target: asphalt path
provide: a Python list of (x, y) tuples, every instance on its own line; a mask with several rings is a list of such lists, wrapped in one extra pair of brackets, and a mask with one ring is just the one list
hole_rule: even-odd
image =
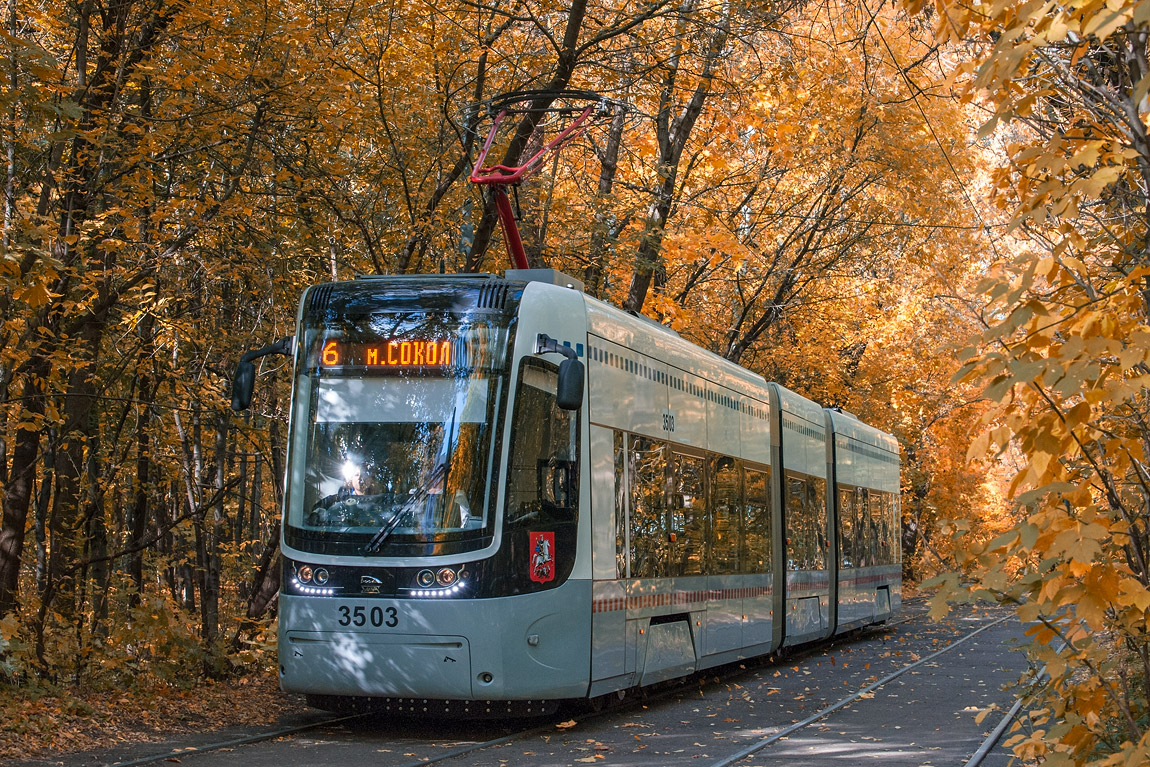
[[(1009, 687), (1027, 669), (1024, 655), (1011, 649), (1022, 639), (1022, 628), (1006, 609), (965, 608), (940, 624), (928, 621), (920, 604), (910, 604), (900, 623), (861, 632), (775, 662), (756, 661), (722, 668), (660, 689), (596, 715), (566, 713), (540, 720), (491, 722), (411, 721), (376, 715), (329, 721), (332, 717), (304, 710), (266, 731), (236, 729), (185, 736), (164, 744), (132, 744), (112, 751), (65, 755), (20, 763), (28, 767), (173, 764), (231, 767), (310, 767), (320, 764), (402, 767), (432, 763), (486, 767), (613, 765), (684, 765), (722, 767), (837, 765), (852, 762), (914, 767), (964, 766), (1002, 717), (997, 712), (976, 723), (977, 711), (993, 705), (1004, 711), (1013, 703)], [(982, 763), (982, 767), (1005, 767), (1010, 755), (999, 744)]]

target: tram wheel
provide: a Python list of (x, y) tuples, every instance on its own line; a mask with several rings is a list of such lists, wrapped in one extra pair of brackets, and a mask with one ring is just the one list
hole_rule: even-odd
[(587, 709), (594, 713), (601, 713), (617, 706), (627, 697), (628, 690), (624, 689), (586, 699), (585, 705)]

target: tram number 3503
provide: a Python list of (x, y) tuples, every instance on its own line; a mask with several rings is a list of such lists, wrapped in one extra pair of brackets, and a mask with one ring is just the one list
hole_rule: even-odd
[(664, 432), (675, 432), (675, 416), (673, 412), (667, 411), (663, 411), (662, 416), (662, 427)]
[(338, 607), (339, 617), (338, 622), (340, 626), (347, 626), (364, 627), (370, 624), (372, 627), (379, 628), (385, 627), (394, 628), (398, 625), (398, 615), (395, 607), (389, 607), (373, 606), (369, 609), (362, 606), (351, 607), (346, 605), (342, 605)]

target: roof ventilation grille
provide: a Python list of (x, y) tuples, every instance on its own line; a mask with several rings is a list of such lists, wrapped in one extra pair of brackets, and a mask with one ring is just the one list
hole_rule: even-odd
[(481, 286), (479, 290), (479, 295), (477, 307), (481, 309), (485, 309), (504, 310), (508, 295), (509, 287), (507, 283), (501, 280), (494, 280)]
[(325, 285), (321, 285), (313, 289), (310, 296), (310, 308), (311, 312), (316, 313), (325, 311), (330, 303), (334, 287), (329, 284)]

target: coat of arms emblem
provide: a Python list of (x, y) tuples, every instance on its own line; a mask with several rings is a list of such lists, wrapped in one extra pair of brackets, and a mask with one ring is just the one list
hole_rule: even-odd
[(553, 532), (534, 532), (529, 534), (529, 543), (531, 554), (530, 580), (537, 582), (545, 583), (553, 580), (555, 576), (554, 555), (555, 545)]

